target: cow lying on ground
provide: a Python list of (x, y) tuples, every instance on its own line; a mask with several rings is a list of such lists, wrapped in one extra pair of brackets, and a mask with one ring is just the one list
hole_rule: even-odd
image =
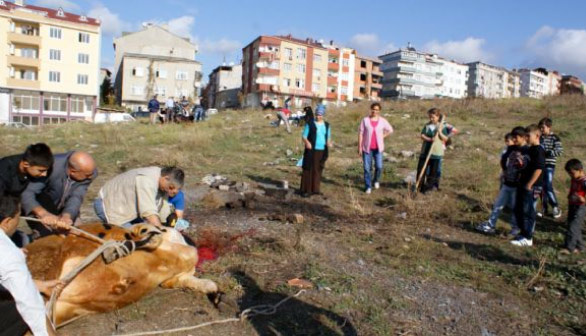
[[(158, 286), (165, 288), (186, 288), (209, 294), (215, 294), (218, 290), (217, 285), (210, 280), (199, 279), (194, 276), (195, 268), (198, 258), (196, 249), (186, 244), (181, 234), (172, 229), (160, 230), (153, 226), (144, 224), (135, 225), (130, 229), (104, 224), (92, 224), (79, 227), (105, 240), (122, 240), (145, 241), (145, 237), (150, 237), (142, 247), (128, 256), (119, 259), (107, 265), (102, 258), (98, 258), (84, 270), (69, 284), (64, 288), (55, 305), (55, 319), (58, 326), (77, 318), (86, 315), (111, 311), (135, 302)], [(70, 234), (66, 236), (55, 235), (42, 238), (27, 246), (28, 253), (27, 262), (34, 279), (44, 280), (60, 279), (77, 266), (80, 262), (100, 245), (85, 238)]]

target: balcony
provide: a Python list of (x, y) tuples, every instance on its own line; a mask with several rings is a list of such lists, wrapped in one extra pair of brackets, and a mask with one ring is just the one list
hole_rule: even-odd
[(18, 33), (10, 32), (8, 34), (8, 41), (13, 43), (16, 44), (20, 44), (31, 45), (40, 46), (41, 44), (41, 38), (40, 36), (32, 35), (26, 35)]
[(263, 59), (272, 61), (273, 60), (279, 60), (280, 58), (280, 56), (278, 52), (267, 52), (259, 51), (259, 56), (258, 54), (259, 59)]
[(339, 71), (339, 67), (340, 67), (339, 63), (335, 63), (329, 62), (328, 65), (328, 70), (330, 70)]
[(333, 100), (337, 99), (337, 93), (335, 92), (328, 92), (326, 95), (326, 99), (333, 99)]
[(327, 84), (330, 85), (337, 86), (338, 82), (338, 78), (337, 77), (329, 76), (327, 78)]
[(14, 88), (21, 88), (36, 89), (40, 89), (40, 81), (36, 80), (28, 80), (13, 78), (7, 78), (7, 86)]
[(372, 88), (377, 89), (382, 89), (383, 86), (382, 83), (372, 83), (371, 86)]
[(260, 74), (269, 75), (274, 75), (278, 76), (280, 72), (280, 70), (266, 67), (262, 67), (258, 69), (258, 73)]
[(19, 57), (21, 56), (8, 55), (7, 60), (8, 64), (17, 65), (28, 67), (38, 68), (40, 65), (40, 60), (37, 58)]
[(373, 76), (382, 77), (384, 76), (383, 72), (382, 72), (379, 70), (374, 70), (373, 68), (372, 75)]

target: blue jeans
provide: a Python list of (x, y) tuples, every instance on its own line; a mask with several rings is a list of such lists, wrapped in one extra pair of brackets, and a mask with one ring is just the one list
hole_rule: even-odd
[[(504, 185), (502, 185), (498, 196), (494, 204), (493, 209), (491, 213), (488, 221), (491, 227), (495, 227), (498, 218), (500, 213), (504, 207), (508, 207), (512, 210), (515, 210), (515, 205), (517, 189), (516, 187), (511, 187)], [(511, 219), (511, 225), (513, 228), (517, 227), (517, 223), (514, 213)]]
[[(383, 162), (382, 153), (378, 150), (371, 150), (369, 153), (363, 152), (363, 165), (364, 171), (365, 189), (371, 188), (372, 184), (380, 181), (383, 166)], [(375, 164), (375, 173), (374, 180), (371, 181), (372, 177), (372, 165), (373, 159)]]
[(543, 191), (541, 195), (542, 201), (542, 209), (545, 214), (549, 205), (553, 207), (558, 207), (558, 202), (553, 187), (553, 179), (555, 171), (555, 166), (546, 166), (544, 170), (543, 181)]
[(515, 214), (517, 222), (521, 230), (521, 236), (527, 239), (532, 239), (535, 227), (536, 219), (536, 211), (535, 202), (537, 198), (535, 196), (536, 193), (535, 190), (527, 190), (523, 187), (519, 187), (517, 191), (515, 209)]

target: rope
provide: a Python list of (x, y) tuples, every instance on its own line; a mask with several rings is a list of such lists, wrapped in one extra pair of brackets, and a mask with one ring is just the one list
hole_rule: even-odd
[(113, 336), (138, 336), (155, 335), (188, 331), (205, 327), (217, 324), (221, 324), (233, 322), (240, 322), (258, 315), (272, 315), (277, 313), (277, 308), (286, 302), (293, 298), (295, 298), (306, 292), (306, 290), (301, 290), (292, 296), (288, 296), (274, 305), (269, 305), (267, 304), (254, 306), (246, 309), (241, 313), (239, 318), (231, 318), (220, 320), (207, 322), (193, 326), (190, 326), (172, 329), (147, 332), (140, 332), (128, 334), (116, 334)]
[[(70, 230), (75, 234), (89, 239), (102, 244), (106, 242), (106, 241), (98, 237), (74, 226), (70, 226)], [(40, 219), (32, 217), (27, 217), (21, 216), (20, 218), (24, 220), (29, 221), (37, 222), (42, 224), (42, 222)]]

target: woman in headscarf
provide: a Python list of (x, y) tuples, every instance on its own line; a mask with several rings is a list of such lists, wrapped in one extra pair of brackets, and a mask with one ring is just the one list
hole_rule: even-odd
[(324, 121), (324, 117), (326, 109), (324, 105), (318, 105), (315, 112), (315, 119), (306, 123), (302, 137), (305, 147), (302, 169), (303, 167), (300, 192), (303, 197), (308, 197), (314, 194), (321, 194), (320, 190), (321, 178), (325, 163), (328, 157), (328, 148), (332, 146), (330, 124)]

